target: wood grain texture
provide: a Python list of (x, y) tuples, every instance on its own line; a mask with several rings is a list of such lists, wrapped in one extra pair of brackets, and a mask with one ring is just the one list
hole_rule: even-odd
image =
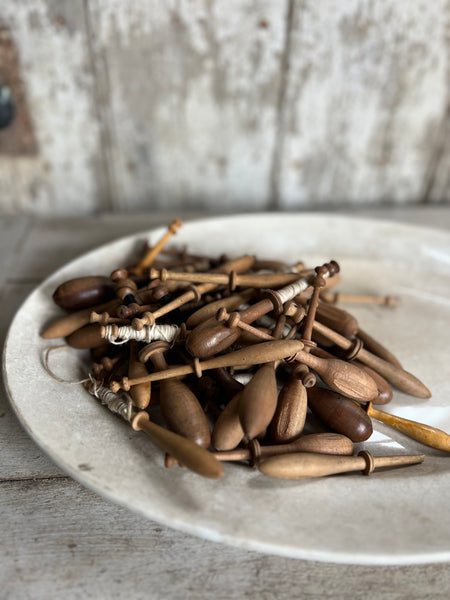
[(448, 168), (446, 173), (448, 138), (444, 141), (443, 128), (448, 127), (449, 70), (450, 58), (448, 34), (449, 6), (445, 0), (412, 3), (354, 0), (336, 3), (329, 1), (315, 3), (308, 0), (294, 0), (288, 72), (282, 116), (283, 140), (279, 193), (280, 204), (283, 208), (334, 203), (414, 203), (422, 201), (425, 183), (429, 188), (429, 199), (448, 200)]
[(439, 203), (450, 202), (450, 46), (448, 34), (450, 7), (447, 0), (390, 3), (385, 1), (351, 0), (315, 3), (310, 0), (261, 1), (249, 0), (171, 0), (167, 2), (129, 0), (32, 0), (0, 3), (0, 19), (9, 27), (19, 50), (21, 70), (38, 147), (38, 155), (0, 158), (0, 214), (78, 215), (102, 211), (143, 211), (188, 208), (216, 212), (350, 205)]
[(190, 2), (186, 0), (161, 3), (155, 0), (145, 3), (90, 0), (89, 5), (96, 71), (101, 80), (106, 126), (109, 130), (111, 171), (115, 209), (144, 209), (177, 206), (225, 210), (238, 207), (264, 208), (269, 196), (269, 178), (277, 124), (277, 100), (279, 92), (287, 3), (226, 0)]
[(18, 156), (10, 158), (3, 156), (0, 161), (0, 210), (5, 213), (54, 214), (84, 214), (106, 207), (102, 203), (104, 182), (98, 120), (96, 119), (92, 76), (82, 0), (32, 0), (25, 2), (1, 2), (0, 17), (9, 28), (20, 55), (21, 75), (24, 81), (38, 149), (37, 157)]
[[(0, 558), (0, 574), (2, 582), (2, 597), (6, 600), (46, 600), (50, 598), (135, 598), (203, 600), (210, 597), (219, 600), (238, 600), (257, 597), (266, 600), (291, 599), (301, 590), (302, 598), (315, 599), (366, 600), (369, 594), (371, 600), (438, 600), (447, 598), (450, 572), (439, 565), (392, 567), (337, 565), (298, 560), (261, 554), (206, 541), (180, 533), (139, 517), (123, 508), (108, 503), (71, 480), (50, 479), (37, 481), (0, 482), (0, 509), (2, 554)], [(20, 496), (20, 509), (10, 509)]]

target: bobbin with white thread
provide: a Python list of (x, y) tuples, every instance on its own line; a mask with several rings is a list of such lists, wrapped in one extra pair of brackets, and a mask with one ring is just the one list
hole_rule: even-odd
[(171, 343), (175, 341), (178, 336), (180, 331), (180, 327), (176, 325), (164, 324), (159, 325), (155, 324), (150, 326), (145, 326), (142, 330), (138, 331), (130, 326), (119, 326), (114, 324), (110, 325), (102, 326), (100, 333), (101, 337), (112, 344), (117, 345), (124, 344), (131, 340), (148, 343), (157, 340), (162, 340)]

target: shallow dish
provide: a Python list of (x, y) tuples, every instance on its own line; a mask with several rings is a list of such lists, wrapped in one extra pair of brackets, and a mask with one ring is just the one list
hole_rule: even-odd
[[(57, 285), (70, 278), (90, 274), (108, 274), (116, 267), (127, 265), (145, 240), (155, 243), (165, 231), (164, 227), (109, 243), (67, 264), (38, 286), (19, 309), (10, 327), (4, 352), (4, 376), (10, 399), (19, 420), (32, 437), (64, 471), (99, 494), (163, 524), (208, 539), (270, 553), (305, 559), (366, 564), (411, 564), (450, 560), (450, 520), (447, 501), (450, 495), (450, 455), (426, 447), (374, 420), (374, 436), (362, 446), (376, 454), (401, 453), (425, 453), (425, 463), (399, 470), (379, 471), (366, 478), (358, 473), (311, 480), (291, 481), (274, 480), (241, 465), (225, 464), (226, 476), (218, 481), (204, 479), (182, 468), (164, 469), (162, 452), (142, 433), (137, 433), (97, 403), (80, 385), (65, 385), (53, 380), (43, 368), (43, 355), (47, 347), (60, 344), (62, 340), (44, 340), (38, 335), (49, 322), (61, 314), (50, 298)], [(187, 245), (192, 252), (234, 256), (245, 253), (292, 262), (300, 259), (313, 266), (335, 258), (340, 263), (342, 280), (338, 290), (346, 292), (400, 295), (403, 304), (396, 308), (371, 305), (353, 305), (348, 309), (356, 316), (362, 328), (380, 340), (398, 356), (405, 368), (421, 379), (432, 391), (432, 398), (426, 401), (395, 392), (393, 401), (384, 408), (398, 415), (427, 423), (450, 432), (449, 334), (450, 308), (450, 234), (431, 229), (324, 214), (263, 214), (205, 219), (184, 224), (170, 244)], [(63, 377), (75, 379), (85, 374), (81, 354), (71, 350), (53, 353), (52, 368)]]

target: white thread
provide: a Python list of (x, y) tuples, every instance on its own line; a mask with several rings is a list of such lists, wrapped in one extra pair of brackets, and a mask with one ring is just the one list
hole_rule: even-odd
[[(106, 325), (104, 337), (110, 344), (119, 345), (124, 344), (131, 340), (134, 340), (149, 343), (156, 340), (162, 340), (171, 343), (175, 340), (179, 333), (180, 328), (176, 325), (162, 324), (155, 324), (150, 326), (146, 326), (140, 331), (134, 329), (130, 326), (122, 326)], [(113, 335), (115, 331), (118, 335)]]
[(90, 393), (100, 400), (102, 404), (106, 406), (111, 412), (118, 414), (127, 421), (131, 422), (133, 407), (131, 398), (125, 393), (119, 395), (113, 392), (108, 388), (100, 384), (90, 375), (90, 380), (92, 384), (88, 389)]
[[(292, 299), (304, 291), (313, 284), (316, 276), (315, 272), (307, 276), (299, 279), (293, 283), (275, 292), (277, 295), (281, 303), (283, 304)], [(323, 275), (324, 279), (329, 277), (329, 273), (328, 271)]]
[(71, 381), (63, 379), (56, 375), (51, 369), (49, 365), (49, 356), (52, 351), (62, 349), (67, 349), (71, 348), (67, 345), (62, 345), (58, 346), (52, 346), (46, 349), (44, 355), (43, 364), (44, 368), (51, 377), (60, 383), (72, 385), (74, 384), (78, 385), (89, 381), (89, 378), (85, 378), (81, 380)]
[(306, 277), (302, 277), (293, 283), (281, 289), (276, 291), (277, 296), (282, 304), (290, 300), (304, 291), (311, 285), (315, 277), (315, 273)]

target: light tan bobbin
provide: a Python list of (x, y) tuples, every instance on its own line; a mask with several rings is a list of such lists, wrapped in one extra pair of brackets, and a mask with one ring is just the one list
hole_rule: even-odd
[[(277, 407), (278, 394), (276, 370), (280, 361), (274, 361), (262, 365), (258, 369), (250, 381), (241, 392), (238, 407), (238, 413), (240, 422), (246, 439), (251, 440), (266, 431), (273, 418)], [(280, 314), (273, 333), (273, 339), (280, 339), (282, 334), (285, 323), (285, 316)]]
[(269, 457), (258, 464), (260, 472), (273, 477), (287, 479), (296, 479), (327, 476), (346, 472), (361, 471), (367, 475), (377, 468), (392, 468), (421, 463), (425, 459), (425, 455), (405, 455), (374, 457), (367, 451), (362, 451), (356, 456), (344, 456), (309, 453), (296, 453)]
[(446, 452), (450, 452), (450, 435), (439, 429), (419, 422), (406, 419), (380, 410), (373, 407), (371, 402), (366, 405), (367, 415), (390, 426), (411, 438), (427, 446)]
[(171, 237), (175, 234), (182, 225), (182, 220), (177, 219), (170, 224), (166, 233), (158, 242), (155, 246), (149, 249), (141, 259), (138, 264), (133, 267), (132, 271), (134, 274), (141, 275), (148, 269), (151, 267), (155, 259), (162, 250)]
[(333, 304), (341, 302), (377, 304), (392, 307), (400, 306), (401, 301), (399, 297), (391, 296), (381, 296), (357, 294), (347, 294), (335, 292), (331, 292), (327, 290), (323, 290), (320, 295), (321, 299), (325, 302)]
[(116, 298), (107, 302), (89, 308), (81, 309), (63, 317), (61, 317), (55, 320), (40, 334), (43, 339), (55, 339), (61, 337), (66, 337), (90, 323), (90, 316), (93, 311), (100, 313), (106, 311), (110, 312), (120, 305), (120, 300)]
[[(357, 362), (357, 367), (365, 371), (366, 371), (376, 384), (378, 393), (376, 398), (372, 400), (372, 403), (377, 405), (389, 403), (392, 399), (393, 395), (393, 390), (389, 383), (378, 373), (363, 363)], [(320, 347), (311, 348), (311, 352), (315, 355), (321, 358), (336, 358), (334, 355)], [(359, 346), (359, 341), (357, 345)]]
[(255, 466), (260, 460), (272, 456), (300, 452), (310, 452), (324, 454), (352, 455), (354, 450), (354, 443), (347, 437), (337, 433), (330, 433), (317, 433), (305, 435), (287, 444), (279, 444), (267, 446), (261, 445), (257, 439), (252, 440), (246, 447), (232, 450), (213, 453), (216, 458), (222, 461), (241, 461), (248, 460)]

